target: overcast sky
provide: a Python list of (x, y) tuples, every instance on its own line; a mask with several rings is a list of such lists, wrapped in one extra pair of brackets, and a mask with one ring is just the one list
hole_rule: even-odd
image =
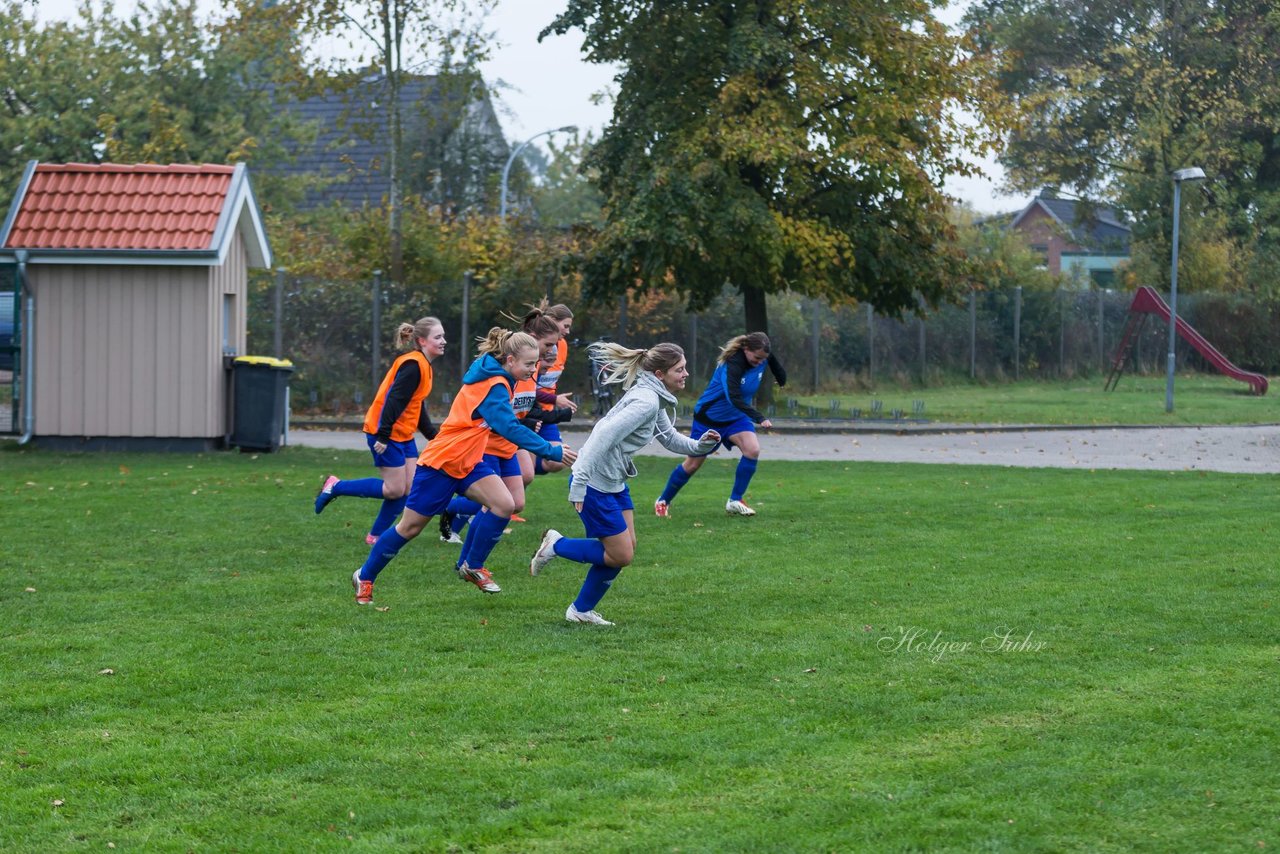
[[(505, 84), (500, 93), (499, 113), (507, 138), (515, 144), (543, 131), (572, 124), (598, 135), (610, 117), (610, 103), (592, 104), (592, 95), (611, 89), (614, 69), (584, 62), (581, 51), (582, 34), (578, 31), (537, 41), (538, 32), (565, 6), (560, 0), (500, 0), (488, 27), (496, 32), (498, 44), (483, 71), (487, 80)], [(947, 191), (984, 213), (1017, 210), (1026, 205), (1027, 198), (996, 196), (993, 182), (976, 179), (954, 179), (946, 184)], [(40, 0), (38, 13), (42, 20), (74, 18), (79, 0)], [(116, 15), (128, 15), (136, 7), (136, 0), (115, 0)], [(210, 13), (219, 10), (217, 0), (198, 0), (200, 7)], [(999, 167), (992, 162), (983, 162), (983, 169), (999, 177)], [(954, 7), (942, 16), (950, 23), (960, 16)]]

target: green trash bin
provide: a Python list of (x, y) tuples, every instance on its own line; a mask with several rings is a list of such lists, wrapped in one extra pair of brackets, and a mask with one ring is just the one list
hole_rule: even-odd
[(290, 361), (261, 356), (241, 356), (232, 361), (233, 412), (230, 444), (245, 450), (275, 451), (278, 447), (286, 425), (287, 412), (286, 401), (289, 375), (295, 370)]

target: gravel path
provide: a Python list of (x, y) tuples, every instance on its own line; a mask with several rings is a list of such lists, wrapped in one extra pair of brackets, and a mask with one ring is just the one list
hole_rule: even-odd
[[(895, 431), (809, 432), (781, 429), (761, 435), (762, 456), (767, 459), (927, 463), (1098, 469), (1195, 470), (1260, 474), (1280, 474), (1280, 425), (1165, 428), (1052, 429), (1032, 427), (974, 427), (932, 425)], [(363, 434), (357, 431), (292, 430), (289, 435), (289, 445), (367, 450)], [(564, 431), (570, 446), (580, 446), (587, 433), (580, 431)], [(641, 453), (669, 455), (668, 451), (653, 443)]]

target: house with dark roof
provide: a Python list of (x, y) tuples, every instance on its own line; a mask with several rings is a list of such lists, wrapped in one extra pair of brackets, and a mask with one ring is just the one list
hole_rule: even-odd
[[(434, 75), (406, 76), (399, 93), (405, 153), (401, 166), (404, 192), (457, 210), (484, 206), (510, 152), (490, 98), (467, 96)], [(391, 91), (385, 77), (369, 77), (349, 88), (281, 104), (299, 120), (314, 127), (315, 141), (291, 145), (292, 160), (270, 167), (271, 175), (311, 179), (300, 208), (307, 209), (336, 204), (349, 208), (382, 205), (390, 193), (391, 124), (387, 104)]]
[(229, 381), (225, 357), (245, 354), (249, 267), (270, 267), (271, 253), (245, 165), (49, 164), (30, 161), (0, 231), (0, 265), (8, 264), (18, 283), (20, 339), (15, 380), (23, 413), (14, 430), (49, 447), (202, 450), (224, 445), (229, 432)]
[(1021, 234), (1032, 250), (1043, 254), (1047, 269), (1054, 274), (1062, 273), (1083, 286), (1112, 287), (1119, 267), (1130, 259), (1131, 230), (1111, 207), (1058, 197), (1046, 188), (1009, 222), (1008, 228)]

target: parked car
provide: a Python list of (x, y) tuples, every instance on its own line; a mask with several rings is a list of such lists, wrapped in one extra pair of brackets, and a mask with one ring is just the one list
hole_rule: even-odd
[(15, 298), (13, 292), (0, 292), (0, 371), (12, 371), (14, 367), (16, 351), (14, 350), (15, 312)]

